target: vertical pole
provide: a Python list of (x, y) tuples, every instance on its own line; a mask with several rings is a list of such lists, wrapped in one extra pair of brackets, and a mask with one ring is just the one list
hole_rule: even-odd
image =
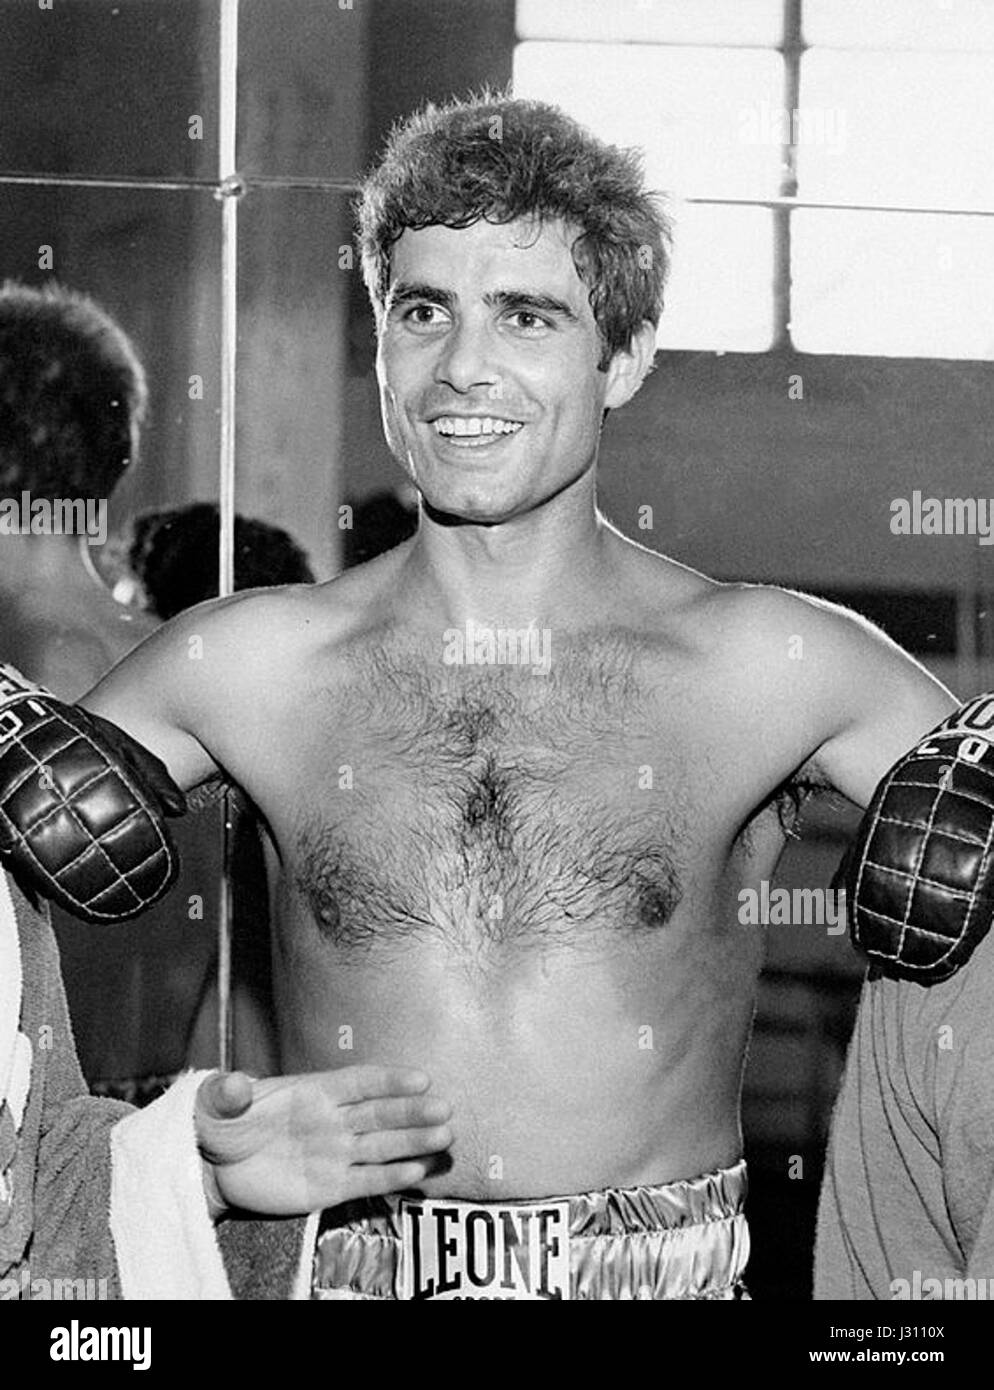
[[(803, 39), (801, 23), (801, 0), (784, 0), (782, 49), (784, 60), (784, 81), (783, 94), (785, 117), (785, 130), (781, 153), (781, 175), (779, 191), (781, 197), (796, 198), (797, 190), (795, 128), (794, 112), (798, 109), (800, 96), (800, 66), (803, 49)], [(786, 347), (789, 343), (791, 309), (790, 260), (790, 209), (779, 207), (773, 210), (774, 229), (774, 347)]]
[[(237, 252), (238, 204), (241, 186), (236, 174), (238, 0), (221, 0), (220, 19), (218, 118), (218, 176), (221, 205), (221, 342), (219, 499), (220, 528), (219, 543), (219, 594), (225, 597), (234, 591), (235, 406), (237, 335)], [(224, 796), (222, 876), (219, 888), (218, 951), (218, 1042), (219, 1064), (224, 1071), (232, 1066), (233, 1024), (231, 1004), (233, 812), (230, 794)]]

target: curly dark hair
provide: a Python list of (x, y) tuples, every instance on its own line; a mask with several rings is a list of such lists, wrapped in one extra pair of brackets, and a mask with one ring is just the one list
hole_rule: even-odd
[(8, 281), (0, 287), (0, 489), (7, 491), (26, 489), (39, 498), (109, 496), (133, 459), (148, 398), (144, 372), (134, 348), (124, 331), (90, 298), (53, 284), (39, 290)]
[(364, 279), (377, 316), (383, 312), (389, 284), (391, 246), (405, 231), (440, 225), (461, 229), (483, 219), (499, 225), (521, 218), (560, 219), (578, 232), (571, 251), (579, 275), (586, 285), (603, 347), (600, 365), (605, 370), (615, 352), (628, 348), (643, 320), (658, 324), (670, 254), (670, 224), (658, 196), (644, 191), (641, 153), (605, 144), (552, 104), (485, 94), (439, 107), (431, 103), (393, 128), (382, 158), (365, 181), (356, 209)]
[[(132, 524), (132, 537), (128, 557), (132, 571), (141, 582), (153, 612), (165, 620), (205, 600), (217, 596), (219, 583), (219, 507), (213, 503), (197, 503), (143, 513)], [(234, 530), (234, 574), (236, 590), (295, 583), (314, 583), (314, 576), (304, 551), (284, 529), (260, 521), (236, 515)]]

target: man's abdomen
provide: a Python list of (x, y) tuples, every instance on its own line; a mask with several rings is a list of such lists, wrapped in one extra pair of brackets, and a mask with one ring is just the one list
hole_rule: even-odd
[(688, 941), (676, 921), (667, 940), (650, 944), (618, 938), (578, 950), (533, 946), (493, 959), (484, 951), (454, 953), (442, 943), (381, 951), (331, 953), (317, 937), (309, 948), (296, 944), (290, 960), (277, 959), (276, 982), (284, 1071), (324, 1069), (364, 1062), (421, 1066), (432, 1076), (433, 1090), (453, 1104), (455, 1141), (448, 1159), (425, 1187), (427, 1194), (480, 1199), (545, 1196), (692, 1177), (732, 1163), (739, 1157), (738, 1088), (757, 970), (752, 959), (733, 961), (717, 942)]

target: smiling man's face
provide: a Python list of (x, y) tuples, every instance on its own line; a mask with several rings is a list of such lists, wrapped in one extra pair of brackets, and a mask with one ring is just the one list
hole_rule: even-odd
[(533, 510), (580, 477), (594, 464), (603, 409), (626, 400), (631, 390), (620, 383), (617, 356), (605, 372), (597, 369), (602, 350), (586, 288), (574, 267), (567, 230), (560, 222), (545, 223), (539, 232), (527, 220), (496, 226), (482, 220), (462, 230), (440, 226), (405, 231), (392, 248), (390, 288), (378, 335), (377, 369), (385, 434), (391, 450), (432, 508), (472, 522), (497, 523)]

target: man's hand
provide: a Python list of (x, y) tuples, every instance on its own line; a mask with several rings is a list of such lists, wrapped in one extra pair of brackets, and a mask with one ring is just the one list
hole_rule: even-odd
[(433, 1166), (432, 1158), (452, 1144), (449, 1104), (426, 1093), (431, 1082), (424, 1073), (401, 1067), (355, 1066), (327, 1072), (254, 1080), (239, 1072), (211, 1076), (198, 1090), (195, 1127), (205, 1167), (205, 1190), (215, 1219), (227, 1207), (236, 1207), (262, 1215), (279, 1216), (302, 1214), (357, 1198), (403, 1190), (422, 1182)]

